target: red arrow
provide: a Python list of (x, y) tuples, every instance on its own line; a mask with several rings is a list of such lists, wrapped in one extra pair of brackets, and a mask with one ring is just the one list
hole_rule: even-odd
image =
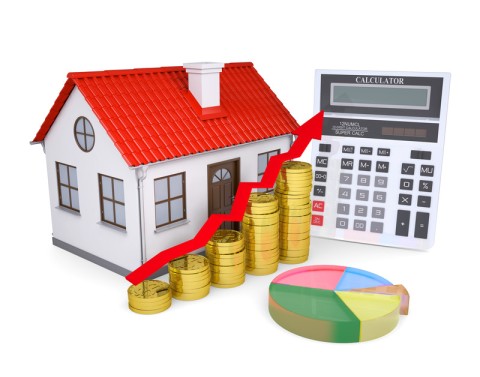
[(234, 202), (230, 214), (215, 214), (211, 215), (198, 232), (194, 238), (167, 249), (159, 253), (128, 275), (126, 279), (135, 285), (140, 283), (154, 273), (171, 260), (203, 247), (204, 247), (221, 224), (225, 221), (242, 221), (245, 209), (252, 189), (259, 188), (269, 188), (273, 187), (277, 176), (283, 162), (300, 157), (312, 139), (321, 139), (324, 112), (321, 111), (292, 133), (298, 136), (289, 151), (278, 155), (272, 156), (269, 161), (261, 182), (241, 182), (238, 187)]

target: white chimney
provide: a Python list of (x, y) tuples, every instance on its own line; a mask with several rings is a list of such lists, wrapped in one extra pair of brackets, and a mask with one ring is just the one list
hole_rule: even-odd
[(224, 65), (223, 63), (205, 62), (201, 62), (197, 63), (185, 63), (183, 66), (188, 74), (188, 80), (189, 90), (195, 98), (202, 108), (216, 107), (220, 105), (220, 73)]

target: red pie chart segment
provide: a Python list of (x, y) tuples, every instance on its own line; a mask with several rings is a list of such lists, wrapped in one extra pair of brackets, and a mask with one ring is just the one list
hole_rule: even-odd
[(307, 287), (314, 288), (334, 290), (339, 283), (347, 267), (343, 266), (327, 265), (323, 265), (319, 266), (308, 266), (297, 269), (293, 269), (285, 272), (275, 278), (272, 283)]

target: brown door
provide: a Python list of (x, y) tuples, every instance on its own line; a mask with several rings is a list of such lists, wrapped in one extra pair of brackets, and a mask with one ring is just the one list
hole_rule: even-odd
[[(208, 198), (209, 216), (212, 214), (226, 214), (231, 212), (232, 205), (239, 181), (239, 159), (236, 159), (214, 164), (208, 166)], [(232, 229), (239, 230), (239, 222), (223, 222), (220, 228), (223, 229)]]

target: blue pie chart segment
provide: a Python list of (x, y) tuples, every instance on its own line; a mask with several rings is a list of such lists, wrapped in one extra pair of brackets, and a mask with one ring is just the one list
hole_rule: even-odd
[(345, 291), (354, 289), (374, 287), (384, 285), (392, 285), (392, 283), (380, 276), (370, 272), (363, 270), (350, 267), (347, 267), (344, 272), (339, 281), (335, 289), (335, 290), (340, 291)]

